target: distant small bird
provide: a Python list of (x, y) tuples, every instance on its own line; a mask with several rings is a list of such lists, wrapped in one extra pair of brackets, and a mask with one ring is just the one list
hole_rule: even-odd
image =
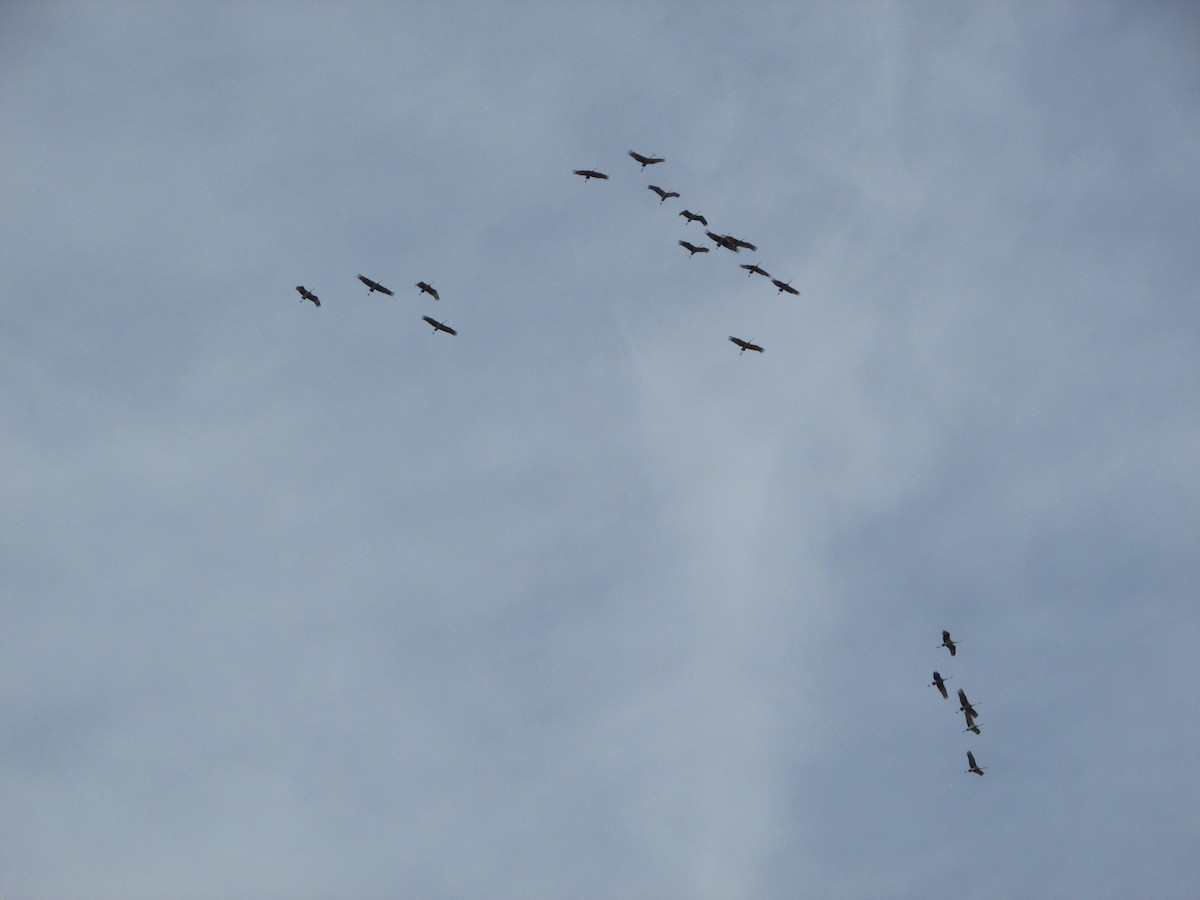
[(975, 722), (976, 717), (969, 712), (964, 711), (965, 719), (967, 727), (964, 729), (964, 733), (968, 731), (972, 732), (978, 736), (981, 732), (979, 727)]
[(389, 296), (394, 296), (394, 292), (379, 283), (359, 274), (358, 279), (363, 283), (369, 287), (369, 294), (377, 291)]
[(584, 177), (585, 181), (593, 178), (603, 180), (607, 180), (609, 176), (593, 169), (586, 169), (584, 170), (574, 170), (574, 174)]
[(422, 316), (423, 320), (434, 327), (434, 331), (431, 333), (435, 334), (439, 331), (445, 332), (451, 335), (458, 335), (457, 331), (447, 325), (428, 316)]
[(942, 636), (942, 643), (940, 646), (946, 647), (949, 651), (952, 657), (956, 655), (956, 646), (957, 642), (953, 641), (949, 632), (943, 629)]
[(307, 300), (312, 302), (317, 308), (321, 305), (318, 297), (303, 286), (297, 286), (296, 290), (300, 293), (302, 300)]
[(944, 682), (950, 678), (943, 678), (936, 669), (933, 673), (933, 681), (927, 686), (935, 686), (944, 698), (948, 699), (948, 692)]
[(770, 274), (756, 264), (742, 264), (740, 267), (748, 271), (748, 277), (753, 274), (759, 274), (770, 279)]
[(436, 289), (432, 288), (432, 284), (428, 284), (423, 281), (416, 283), (416, 286), (420, 289), (422, 293), (427, 293), (433, 296), (436, 301), (441, 299)]
[(960, 710), (968, 715), (972, 718), (978, 718), (979, 714), (967, 698), (964, 689), (959, 689), (957, 693), (960, 704)]
[(664, 158), (648, 157), (644, 156), (634, 151), (630, 150), (628, 155), (640, 163), (643, 170), (648, 165), (652, 165), (664, 162)]
[(678, 243), (689, 251), (689, 256), (699, 253), (705, 253), (709, 252), (708, 248), (696, 246), (686, 241), (680, 240)]
[(737, 345), (741, 348), (739, 355), (747, 350), (749, 350), (761, 353), (765, 352), (762, 347), (751, 342), (745, 341), (730, 335), (729, 340)]
[(969, 763), (969, 768), (965, 773), (973, 773), (983, 777), (983, 769), (986, 769), (987, 767), (980, 768), (977, 764), (973, 754), (971, 751), (967, 751), (967, 755)]
[(666, 191), (655, 185), (648, 185), (648, 188), (660, 196), (660, 204), (669, 198), (677, 198), (681, 196), (678, 192), (670, 191)]
[(718, 245), (727, 249), (733, 252), (739, 252), (739, 247), (734, 241), (727, 236), (718, 235), (711, 231), (705, 231), (706, 235)]
[(679, 215), (685, 217), (687, 220), (687, 224), (693, 221), (698, 221), (704, 226), (708, 225), (706, 218), (702, 215), (696, 214), (686, 209), (679, 213)]
[(801, 294), (798, 290), (790, 286), (790, 281), (785, 283), (777, 279), (772, 278), (771, 281), (778, 289), (778, 293), (786, 292), (790, 294), (797, 295)]

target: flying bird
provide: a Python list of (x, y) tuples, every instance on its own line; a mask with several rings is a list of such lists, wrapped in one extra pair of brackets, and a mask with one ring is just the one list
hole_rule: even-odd
[(935, 686), (944, 698), (948, 699), (948, 692), (945, 686), (944, 681), (950, 678), (943, 679), (943, 678), (936, 669), (933, 673), (933, 681), (927, 686)]
[(746, 341), (730, 335), (729, 340), (741, 348), (739, 354), (744, 353), (747, 349), (761, 354), (766, 351), (760, 346), (751, 342)]
[(432, 287), (432, 284), (428, 284), (423, 281), (416, 283), (416, 286), (420, 289), (422, 293), (427, 293), (433, 296), (435, 301), (440, 300), (440, 297), (437, 290)]
[(640, 163), (643, 170), (648, 165), (652, 165), (664, 162), (664, 158), (648, 157), (644, 156), (634, 151), (630, 150), (628, 155)]
[(710, 251), (705, 247), (699, 247), (681, 239), (678, 243), (689, 251), (689, 256), (699, 253), (706, 253)]
[(976, 725), (975, 720), (976, 717), (969, 712), (964, 711), (965, 718), (967, 727), (964, 730), (964, 732), (970, 731), (977, 735), (981, 733), (980, 728)]
[(706, 218), (702, 215), (693, 213), (689, 210), (684, 209), (679, 215), (685, 217), (687, 220), (687, 224), (693, 221), (698, 221), (704, 226), (708, 225)]
[(681, 196), (678, 192), (670, 191), (666, 191), (655, 185), (648, 185), (648, 188), (660, 196), (660, 204), (669, 198), (677, 198)]
[(583, 170), (574, 170), (574, 174), (584, 177), (585, 181), (589, 180), (593, 178), (603, 180), (607, 180), (609, 176), (593, 169), (585, 169)]
[(457, 331), (447, 325), (428, 316), (422, 316), (423, 320), (434, 327), (434, 331), (431, 333), (435, 334), (439, 331), (445, 332), (451, 335), (458, 335)]
[(772, 278), (771, 281), (778, 289), (778, 293), (786, 292), (790, 294), (797, 295), (801, 294), (798, 290), (790, 286), (790, 281), (786, 283), (782, 282), (781, 280)]
[(730, 250), (735, 253), (739, 251), (738, 246), (731, 239), (726, 236), (718, 235), (710, 231), (705, 231), (706, 235), (718, 245)]
[(943, 629), (942, 636), (942, 643), (940, 646), (946, 647), (949, 651), (952, 657), (956, 655), (956, 644), (959, 643), (952, 640), (949, 632)]
[(957, 693), (960, 704), (960, 710), (966, 713), (972, 718), (978, 718), (978, 714), (972, 705), (968, 700), (963, 689), (959, 689)]
[(742, 264), (740, 267), (748, 271), (748, 277), (753, 274), (759, 274), (770, 279), (769, 273), (764, 270), (757, 264)]
[(320, 307), (320, 302), (318, 297), (303, 286), (297, 286), (296, 290), (300, 293), (302, 301), (305, 300), (311, 301), (316, 307)]
[(369, 294), (378, 291), (389, 296), (394, 296), (394, 292), (379, 283), (359, 274), (357, 277), (362, 283), (369, 287)]
[(983, 769), (986, 769), (987, 767), (980, 768), (977, 764), (973, 754), (971, 751), (967, 751), (967, 755), (970, 767), (965, 773), (973, 773), (983, 777)]
[(726, 238), (738, 247), (748, 249), (756, 252), (758, 248), (754, 245), (746, 241), (736, 238), (731, 235), (725, 235)]

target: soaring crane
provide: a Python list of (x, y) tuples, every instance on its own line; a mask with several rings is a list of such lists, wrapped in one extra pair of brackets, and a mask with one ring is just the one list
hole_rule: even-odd
[(445, 332), (451, 335), (456, 335), (459, 333), (449, 326), (428, 316), (422, 316), (423, 320), (434, 327), (434, 331), (431, 333), (435, 334), (439, 331)]
[(436, 301), (441, 300), (437, 290), (432, 287), (432, 284), (421, 281), (415, 285), (420, 289), (422, 293), (430, 294)]
[(952, 657), (956, 655), (956, 645), (958, 642), (953, 641), (949, 632), (943, 629), (942, 634), (942, 643), (940, 646), (946, 647), (949, 651)]
[(660, 204), (669, 198), (676, 198), (680, 197), (680, 193), (673, 191), (667, 191), (656, 185), (648, 185), (648, 188), (660, 196)]
[(741, 348), (739, 355), (747, 350), (749, 350), (761, 353), (765, 352), (763, 347), (748, 341), (743, 340), (730, 335), (729, 340)]
[(959, 689), (957, 693), (960, 704), (960, 710), (966, 713), (973, 718), (978, 718), (979, 714), (968, 700), (963, 689)]
[(986, 769), (987, 767), (980, 768), (977, 764), (973, 754), (971, 751), (967, 751), (967, 755), (970, 766), (966, 773), (973, 773), (983, 777), (983, 769)]
[(389, 296), (394, 296), (394, 292), (379, 283), (359, 274), (358, 279), (364, 284), (369, 287), (369, 294), (377, 291)]
[(318, 297), (303, 286), (297, 286), (296, 290), (300, 293), (302, 301), (305, 300), (311, 301), (316, 307), (320, 307), (320, 302)]
[(678, 214), (684, 217), (687, 219), (686, 225), (693, 221), (698, 221), (704, 226), (708, 225), (706, 218), (702, 215), (693, 213), (689, 210), (685, 209)]
[(933, 673), (933, 681), (927, 686), (935, 686), (944, 698), (948, 699), (948, 692), (944, 682), (950, 678), (943, 679), (939, 672), (935, 670)]
[(582, 169), (580, 170), (574, 170), (574, 174), (584, 177), (585, 181), (592, 179), (607, 180), (609, 176), (594, 169)]
[(664, 158), (650, 157), (644, 156), (632, 150), (629, 150), (628, 155), (640, 163), (643, 170), (648, 165), (652, 165), (664, 162)]
[(705, 247), (699, 247), (687, 241), (681, 240), (678, 243), (689, 251), (689, 256), (699, 253), (708, 253), (709, 249)]

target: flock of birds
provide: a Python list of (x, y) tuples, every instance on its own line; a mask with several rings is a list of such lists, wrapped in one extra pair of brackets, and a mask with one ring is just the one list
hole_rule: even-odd
[[(357, 275), (358, 280), (368, 287), (368, 296), (376, 292), (389, 296), (394, 296), (394, 292), (380, 283), (361, 274)], [(458, 335), (457, 331), (446, 324), (425, 314), (422, 319), (433, 328), (433, 335), (440, 331), (453, 335)], [(316, 308), (321, 306), (319, 297), (302, 285), (298, 285), (295, 290), (300, 294), (301, 302), (308, 301), (313, 303)], [(418, 281), (415, 286), (419, 288), (421, 294), (429, 294), (436, 301), (440, 301), (440, 296), (437, 290), (431, 284), (424, 281)]]
[[(737, 254), (742, 248), (757, 252), (757, 245), (729, 234), (718, 234), (708, 229), (705, 233), (717, 246)], [(787, 282), (774, 278), (759, 264), (741, 264), (750, 277), (757, 275), (767, 279), (776, 287), (779, 294), (799, 295), (800, 291)], [(387, 296), (394, 296), (394, 291), (375, 280), (358, 273), (357, 279), (368, 288), (368, 295), (378, 292)], [(759, 344), (730, 335), (729, 340), (739, 348), (739, 354), (749, 351), (763, 353), (765, 349)], [(433, 328), (433, 334), (441, 332), (457, 336), (457, 330), (431, 316), (423, 315), (422, 319)], [(642, 170), (649, 166), (666, 162), (662, 157), (646, 156), (630, 149), (628, 155), (641, 165)], [(302, 302), (310, 302), (318, 309), (321, 305), (319, 297), (302, 284), (295, 287)], [(707, 229), (709, 221), (703, 215), (684, 209), (678, 214), (686, 220), (685, 225), (698, 222)], [(608, 175), (594, 169), (580, 169), (573, 172), (586, 180), (608, 180)], [(660, 199), (660, 203), (682, 196), (677, 192), (665, 190), (657, 185), (647, 185)], [(431, 283), (420, 281), (415, 285), (423, 295), (428, 294), (437, 302), (441, 296)], [(699, 253), (708, 253), (710, 248), (693, 244), (681, 239), (678, 244), (688, 251), (689, 257)]]
[[(707, 229), (704, 234), (714, 243), (716, 248), (723, 248), (735, 253), (744, 248), (757, 253), (758, 247), (752, 243), (729, 234), (720, 234)], [(773, 277), (758, 263), (739, 266), (748, 272), (747, 277), (758, 275), (770, 281), (777, 289), (778, 294), (800, 295), (800, 291), (791, 286), (791, 280), (785, 281)], [(631, 149), (628, 154), (632, 159), (641, 164), (641, 169), (666, 162), (664, 158), (643, 155)], [(728, 340), (739, 347), (739, 355), (748, 350), (759, 353), (765, 352), (763, 346), (731, 335)], [(660, 205), (671, 199), (677, 199), (682, 196), (677, 191), (664, 189), (651, 183), (647, 188), (659, 197)], [(574, 174), (583, 177), (585, 181), (610, 179), (607, 174), (593, 168), (574, 170)], [(686, 219), (685, 226), (697, 221), (706, 229), (709, 225), (707, 217), (684, 208), (678, 215)], [(710, 251), (709, 247), (696, 245), (686, 240), (678, 240), (679, 245), (689, 252), (689, 257)]]
[[(966, 727), (964, 733), (969, 731), (978, 736), (981, 732), (976, 722), (978, 713), (968, 699), (964, 690), (960, 688), (957, 692), (957, 696), (960, 703), (959, 711), (965, 715)], [(943, 677), (938, 671), (933, 670), (933, 680), (929, 686), (935, 686), (944, 698), (948, 699), (948, 692), (945, 683), (950, 677)], [(949, 631), (943, 630), (941, 646), (947, 648), (953, 658), (957, 656), (957, 642), (952, 639)], [(967, 755), (969, 766), (965, 773), (983, 776), (985, 767), (979, 767), (972, 751), (968, 750)]]

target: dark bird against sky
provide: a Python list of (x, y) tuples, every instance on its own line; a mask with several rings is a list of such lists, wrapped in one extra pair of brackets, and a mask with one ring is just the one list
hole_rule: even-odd
[(361, 282), (369, 287), (369, 294), (377, 291), (389, 296), (394, 296), (394, 292), (379, 283), (360, 274), (357, 277)]
[(313, 293), (309, 291), (303, 286), (297, 286), (296, 290), (300, 293), (302, 300), (307, 300), (312, 302), (317, 308), (321, 305), (318, 297)]
[(641, 164), (642, 170), (648, 165), (652, 165), (664, 162), (664, 158), (650, 157), (644, 156), (630, 149), (629, 156), (630, 156)]
[(656, 185), (648, 185), (648, 188), (660, 196), (660, 204), (669, 198), (676, 198), (680, 197), (679, 192), (667, 191)]
[(693, 221), (698, 221), (704, 226), (708, 225), (706, 218), (702, 215), (693, 213), (689, 210), (685, 209), (678, 214), (688, 219), (686, 225)]
[(678, 243), (689, 251), (689, 256), (699, 253), (705, 253), (709, 252), (709, 249), (705, 247), (699, 247), (687, 241), (681, 240)]
[(607, 175), (593, 169), (585, 169), (583, 170), (574, 170), (574, 174), (584, 177), (585, 181), (595, 178), (596, 179), (605, 180), (609, 179)]
[(447, 325), (428, 316), (422, 316), (423, 320), (434, 327), (434, 331), (431, 333), (435, 334), (439, 331), (445, 332), (451, 335), (458, 335), (457, 331)]
[(729, 340), (741, 348), (739, 355), (747, 350), (749, 350), (761, 353), (765, 352), (763, 347), (753, 343), (733, 336), (729, 336)]
[(429, 293), (436, 301), (441, 299), (436, 289), (432, 288), (432, 284), (421, 281), (415, 285), (420, 289), (422, 293)]
[(718, 235), (711, 231), (705, 231), (706, 235), (718, 245), (727, 249), (733, 252), (739, 252), (739, 247), (734, 241), (726, 236)]
[(971, 751), (967, 751), (967, 755), (969, 763), (968, 773), (972, 773), (983, 776), (984, 772), (977, 764), (974, 756)]
[(931, 682), (929, 686), (935, 686), (944, 698), (948, 699), (948, 692), (944, 682), (950, 679), (944, 679), (936, 669), (933, 673), (933, 682)]
[(942, 635), (942, 644), (939, 646), (943, 646), (947, 648), (952, 656), (956, 656), (956, 642), (951, 639), (950, 631), (943, 630)]

